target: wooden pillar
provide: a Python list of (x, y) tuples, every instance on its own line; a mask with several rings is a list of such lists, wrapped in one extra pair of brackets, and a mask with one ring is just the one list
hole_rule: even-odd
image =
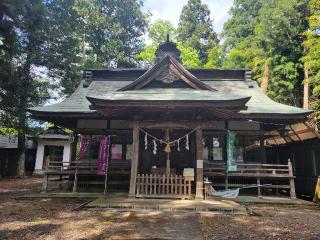
[(225, 147), (224, 151), (225, 159), (225, 190), (228, 190), (229, 185), (228, 180), (229, 176), (227, 175), (229, 174), (228, 171), (228, 138), (229, 122), (227, 121), (225, 121), (225, 128), (226, 132), (225, 137)]
[(46, 172), (44, 175), (43, 186), (43, 193), (46, 193), (48, 189), (48, 184), (49, 176)]
[(196, 131), (196, 194), (195, 198), (198, 199), (203, 199), (204, 197), (203, 193), (204, 189), (203, 182), (203, 146), (202, 141), (203, 137), (203, 133), (201, 128), (198, 128)]
[(78, 169), (77, 169), (74, 176), (73, 192), (74, 194), (77, 190), (78, 180)]
[(133, 125), (133, 150), (131, 166), (130, 185), (129, 193), (129, 197), (135, 197), (136, 182), (138, 166), (139, 156), (139, 127), (138, 122), (134, 122)]
[(292, 199), (296, 199), (295, 185), (293, 172), (292, 164), (290, 160), (290, 157), (288, 160), (288, 165), (290, 180), (289, 179), (290, 183), (290, 198)]
[(258, 190), (258, 197), (261, 197), (261, 190), (260, 183), (261, 185), (260, 177), (257, 177), (257, 184), (258, 188), (257, 186)]
[[(165, 154), (167, 155), (166, 164), (166, 175), (169, 176), (171, 172), (170, 169), (171, 171), (170, 167), (171, 163), (170, 165), (170, 153), (168, 152)], [(165, 134), (165, 138), (168, 143), (170, 141), (169, 130), (167, 127)]]
[(74, 133), (74, 139), (71, 145), (71, 162), (77, 161), (76, 160), (77, 148), (78, 138), (78, 134), (76, 133)]

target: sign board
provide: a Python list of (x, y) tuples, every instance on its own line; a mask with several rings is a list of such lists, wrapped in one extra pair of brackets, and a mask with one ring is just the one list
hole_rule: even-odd
[(203, 160), (197, 160), (197, 167), (198, 169), (202, 169), (203, 167)]
[(184, 168), (183, 172), (183, 176), (186, 177), (194, 177), (194, 169), (192, 168)]
[(227, 138), (227, 170), (228, 172), (233, 171), (237, 171), (237, 167), (236, 160), (234, 154), (235, 135), (235, 134), (231, 132), (228, 129)]
[(0, 135), (0, 148), (18, 148), (18, 138), (13, 136), (6, 136)]

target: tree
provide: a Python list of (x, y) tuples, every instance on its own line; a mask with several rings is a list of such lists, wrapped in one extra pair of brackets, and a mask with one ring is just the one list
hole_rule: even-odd
[(204, 66), (204, 68), (218, 68), (222, 67), (222, 65), (224, 61), (223, 50), (221, 46), (217, 45), (209, 49), (209, 50), (207, 63)]
[(28, 121), (27, 108), (33, 106), (42, 102), (49, 97), (48, 91), (50, 84), (43, 79), (40, 73), (40, 67), (43, 60), (41, 52), (46, 36), (44, 30), (46, 27), (46, 11), (41, 0), (24, 0), (22, 1), (6, 1), (2, 2), (1, 11), (1, 20), (0, 25), (3, 30), (1, 33), (2, 44), (1, 49), (1, 61), (0, 78), (1, 82), (0, 93), (1, 125), (7, 127), (13, 128), (17, 130), (18, 140), (18, 165), (17, 172), (19, 176), (24, 176), (25, 146), (25, 136), (28, 131)]
[(166, 41), (167, 39), (167, 35), (169, 35), (169, 39), (173, 41), (176, 41), (177, 30), (176, 29), (171, 23), (171, 22), (167, 20), (163, 20), (159, 19), (160, 20), (156, 20), (148, 29), (148, 35), (150, 39), (151, 39), (153, 43), (162, 43)]
[(135, 0), (122, 1), (118, 0), (72, 0), (68, 1), (58, 0), (5, 0), (0, 3), (0, 26), (1, 30), (0, 41), (0, 52), (1, 56), (0, 63), (0, 102), (1, 126), (6, 128), (11, 127), (17, 130), (19, 143), (19, 175), (24, 175), (24, 161), (25, 135), (30, 132), (27, 110), (31, 106), (42, 104), (50, 97), (49, 90), (61, 86), (64, 94), (70, 94), (81, 81), (81, 70), (88, 67), (105, 66), (109, 67), (113, 66), (122, 67), (131, 66), (136, 63), (135, 56), (142, 47), (142, 37), (146, 24), (146, 15), (141, 12), (142, 2)]
[(308, 85), (311, 87), (312, 91), (311, 107), (316, 110), (316, 121), (319, 125), (320, 121), (320, 54), (319, 56), (320, 48), (320, 5), (319, 1), (315, 0), (310, 0), (308, 7), (310, 14), (308, 17), (308, 29), (304, 32), (305, 40), (303, 43), (305, 47), (305, 55), (302, 59), (304, 63), (307, 70), (309, 76), (308, 81)]
[(281, 102), (298, 106), (301, 102), (301, 85), (303, 77), (303, 67), (299, 59), (302, 57), (303, 53), (301, 34), (306, 27), (306, 22), (305, 18), (307, 14), (306, 8), (307, 0), (293, 0), (283, 1), (279, 0), (265, 1), (241, 0), (236, 0), (231, 10), (231, 18), (225, 23), (223, 35), (225, 38), (224, 46), (225, 54), (225, 59), (224, 66), (243, 67), (253, 68), (253, 78), (260, 83), (261, 88), (271, 97), (276, 100)]
[(253, 79), (258, 80), (261, 70), (261, 66), (260, 56), (263, 51), (259, 46), (259, 42), (255, 34), (256, 28), (259, 22), (259, 16), (263, 1), (259, 0), (235, 0), (229, 12), (231, 18), (225, 22), (222, 34), (224, 41), (222, 48), (225, 56), (224, 58), (223, 67), (228, 68), (249, 68), (253, 69)]
[(48, 34), (50, 37), (47, 44), (48, 65), (50, 69), (50, 74), (55, 78), (60, 77), (64, 94), (69, 94), (73, 92), (81, 79), (81, 70), (85, 68), (106, 67), (131, 67), (137, 64), (135, 57), (138, 52), (142, 49), (142, 37), (145, 31), (148, 16), (141, 11), (142, 2), (137, 0), (122, 1), (118, 0), (73, 0), (69, 1), (57, 0), (50, 0), (45, 3), (49, 13), (49, 25)]
[(213, 22), (210, 16), (210, 11), (207, 5), (201, 3), (201, 0), (189, 0), (187, 4), (183, 7), (180, 16), (178, 28), (177, 30), (178, 32), (177, 38), (179, 42), (185, 43), (185, 45), (194, 49), (199, 53), (200, 60), (204, 63), (207, 61), (209, 49), (218, 44), (217, 35), (213, 29)]
[(259, 21), (259, 13), (262, 6), (263, 1), (259, 0), (235, 0), (232, 7), (229, 11), (231, 18), (224, 23), (224, 29), (221, 36), (225, 39), (224, 43), (224, 47), (229, 50), (239, 46), (239, 44), (243, 48), (250, 46), (250, 41), (247, 39), (252, 39), (256, 26)]
[(285, 1), (275, 0), (270, 3), (264, 2), (260, 12), (259, 23), (256, 27), (255, 33), (259, 44), (258, 46), (264, 51), (260, 53), (260, 60), (263, 70), (261, 86), (263, 86), (270, 96), (281, 102), (298, 106), (301, 104), (302, 96), (303, 67), (300, 60), (303, 54), (303, 50), (302, 43), (303, 39), (301, 35), (307, 25), (305, 18), (306, 14), (307, 1), (303, 0), (291, 0)]
[[(142, 66), (150, 66), (154, 64), (156, 58), (155, 53), (157, 49), (159, 44), (166, 42), (167, 33), (173, 41), (176, 39), (176, 30), (170, 22), (165, 20), (156, 20), (148, 29), (149, 36), (152, 41), (151, 45), (146, 45), (143, 51), (140, 52), (137, 56), (137, 58), (140, 62)], [(178, 41), (177, 46), (181, 53), (180, 57), (184, 65), (189, 68), (198, 68), (202, 65), (198, 54), (196, 50)]]

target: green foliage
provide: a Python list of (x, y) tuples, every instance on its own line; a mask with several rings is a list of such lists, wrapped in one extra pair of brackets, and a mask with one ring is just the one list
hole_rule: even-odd
[(0, 38), (3, 44), (0, 47), (0, 52), (1, 56), (0, 63), (0, 124), (6, 128), (12, 128), (17, 130), (18, 142), (18, 147), (17, 172), (19, 176), (24, 176), (25, 134), (31, 131), (28, 127), (28, 121), (27, 108), (40, 104), (50, 97), (49, 90), (52, 84), (45, 79), (41, 71), (44, 61), (43, 51), (47, 37), (45, 30), (47, 29), (46, 8), (41, 0), (27, 0), (13, 1), (5, 0), (0, 3), (0, 29), (4, 29), (0, 33)]
[[(301, 63), (296, 63), (289, 61), (285, 56), (275, 56), (275, 61), (277, 65), (275, 65), (271, 74), (271, 79), (272, 81), (269, 87), (269, 95), (274, 99), (280, 102), (286, 103), (292, 105), (299, 105), (300, 98), (299, 100), (296, 96), (301, 96), (302, 91), (302, 87), (301, 83), (302, 79), (299, 71), (302, 67)], [(276, 58), (278, 57), (281, 59)]]
[(142, 47), (141, 39), (147, 23), (147, 16), (141, 12), (142, 2), (137, 0), (72, 0), (68, 1), (62, 0), (2, 0), (0, 6), (0, 125), (9, 128), (17, 129), (19, 157), (19, 175), (24, 175), (24, 161), (25, 135), (39, 132), (40, 128), (30, 128), (27, 110), (30, 107), (44, 103), (50, 96), (50, 90), (56, 89), (61, 86), (64, 94), (70, 94), (81, 81), (81, 69), (89, 67), (99, 67), (106, 66), (127, 67), (135, 64), (135, 56)]
[(309, 76), (309, 84), (312, 90), (312, 101), (311, 107), (317, 111), (316, 116), (318, 124), (320, 125), (320, 53), (320, 5), (319, 1), (315, 0), (310, 0), (308, 7), (310, 14), (308, 18), (308, 24), (309, 28), (304, 32), (305, 40), (303, 43), (306, 49), (306, 54), (302, 59), (305, 65), (308, 70)]
[(303, 79), (303, 67), (299, 59), (303, 56), (302, 39), (301, 33), (308, 27), (305, 19), (307, 14), (306, 8), (307, 4), (307, 0), (292, 0), (284, 1), (278, 0), (268, 1), (236, 0), (230, 11), (232, 17), (225, 23), (223, 35), (225, 39), (224, 43), (225, 59), (223, 66), (233, 68), (244, 67), (253, 69), (253, 79), (259, 82), (266, 81), (267, 87), (267, 94), (276, 100), (285, 103), (299, 106), (302, 101), (302, 95), (301, 86)]
[(170, 40), (175, 42), (176, 38), (177, 31), (174, 27), (168, 20), (164, 20), (158, 19), (160, 20), (155, 21), (148, 29), (149, 36), (151, 40), (155, 43), (162, 43), (166, 41), (167, 34), (169, 34)]
[(3, 44), (0, 51), (2, 56), (0, 64), (0, 94), (1, 124), (5, 126), (15, 128), (23, 135), (27, 128), (27, 119), (26, 108), (42, 103), (50, 97), (49, 90), (52, 86), (51, 82), (46, 81), (41, 73), (41, 67), (44, 63), (42, 52), (47, 37), (44, 30), (47, 28), (45, 15), (46, 10), (40, 0), (25, 0), (23, 1), (7, 1), (3, 2), (3, 9), (1, 6), (1, 16), (0, 28), (5, 30), (0, 34), (3, 40)]
[[(231, 49), (239, 46), (240, 45), (254, 34), (255, 28), (258, 22), (259, 12), (262, 6), (262, 0), (235, 0), (229, 12), (231, 16), (229, 20), (225, 22), (224, 26), (224, 30), (221, 36), (225, 38), (224, 46), (230, 50)], [(250, 43), (249, 41), (244, 45), (249, 45)]]
[(205, 63), (204, 68), (218, 68), (222, 67), (222, 64), (224, 60), (223, 55), (223, 51), (221, 47), (222, 46), (217, 45), (215, 46), (214, 46), (210, 49), (209, 50), (208, 56), (208, 60), (206, 64)]
[(209, 49), (217, 44), (217, 36), (213, 29), (213, 22), (210, 16), (210, 10), (206, 4), (202, 4), (201, 0), (189, 0), (187, 4), (183, 7), (181, 12), (179, 22), (177, 40), (184, 43), (185, 45), (194, 49), (199, 53), (200, 60), (204, 63), (207, 61)]
[(188, 68), (200, 68), (201, 66), (201, 62), (199, 58), (199, 56), (196, 50), (181, 43), (178, 43), (177, 46), (181, 53), (180, 57), (184, 65)]
[(10, 128), (0, 127), (0, 135), (11, 136), (16, 136), (18, 135), (18, 131), (13, 128)]
[[(154, 64), (156, 58), (155, 53), (158, 47), (158, 45), (166, 41), (167, 34), (169, 34), (171, 40), (174, 40), (176, 36), (176, 30), (173, 26), (169, 21), (158, 20), (150, 26), (148, 30), (150, 39), (152, 40), (152, 44), (145, 46), (143, 51), (140, 52), (137, 56), (137, 60), (140, 61), (141, 65), (146, 66), (150, 66)], [(186, 45), (181, 42), (177, 42), (177, 47), (181, 53), (180, 57), (184, 65), (189, 68), (197, 68), (201, 67), (201, 62), (199, 58), (198, 52), (194, 49)]]
[(116, 0), (75, 0), (71, 1), (57, 0), (45, 1), (48, 9), (49, 28), (47, 32), (50, 37), (47, 44), (47, 50), (48, 66), (53, 77), (60, 77), (64, 94), (71, 94), (79, 83), (81, 79), (81, 70), (85, 68), (112, 67), (131, 67), (136, 65), (135, 56), (143, 47), (141, 36), (144, 34), (147, 22), (147, 15), (141, 12), (142, 2), (135, 0), (124, 1)]
[(152, 44), (150, 45), (145, 45), (145, 46), (144, 50), (140, 52), (137, 56), (137, 60), (141, 62), (139, 63), (144, 66), (150, 66), (154, 64), (156, 58), (155, 53), (156, 50), (158, 46), (157, 44)]

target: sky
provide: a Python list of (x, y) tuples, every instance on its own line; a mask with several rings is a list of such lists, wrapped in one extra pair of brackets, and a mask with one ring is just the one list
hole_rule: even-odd
[[(182, 8), (187, 2), (189, 0), (144, 0), (144, 11), (148, 11), (152, 14), (151, 19), (151, 23), (158, 19), (169, 20), (177, 28), (180, 13)], [(214, 28), (217, 33), (220, 33), (222, 30), (224, 22), (229, 18), (228, 11), (232, 5), (233, 0), (202, 0), (203, 3), (207, 4), (211, 13), (211, 17), (213, 20)]]

